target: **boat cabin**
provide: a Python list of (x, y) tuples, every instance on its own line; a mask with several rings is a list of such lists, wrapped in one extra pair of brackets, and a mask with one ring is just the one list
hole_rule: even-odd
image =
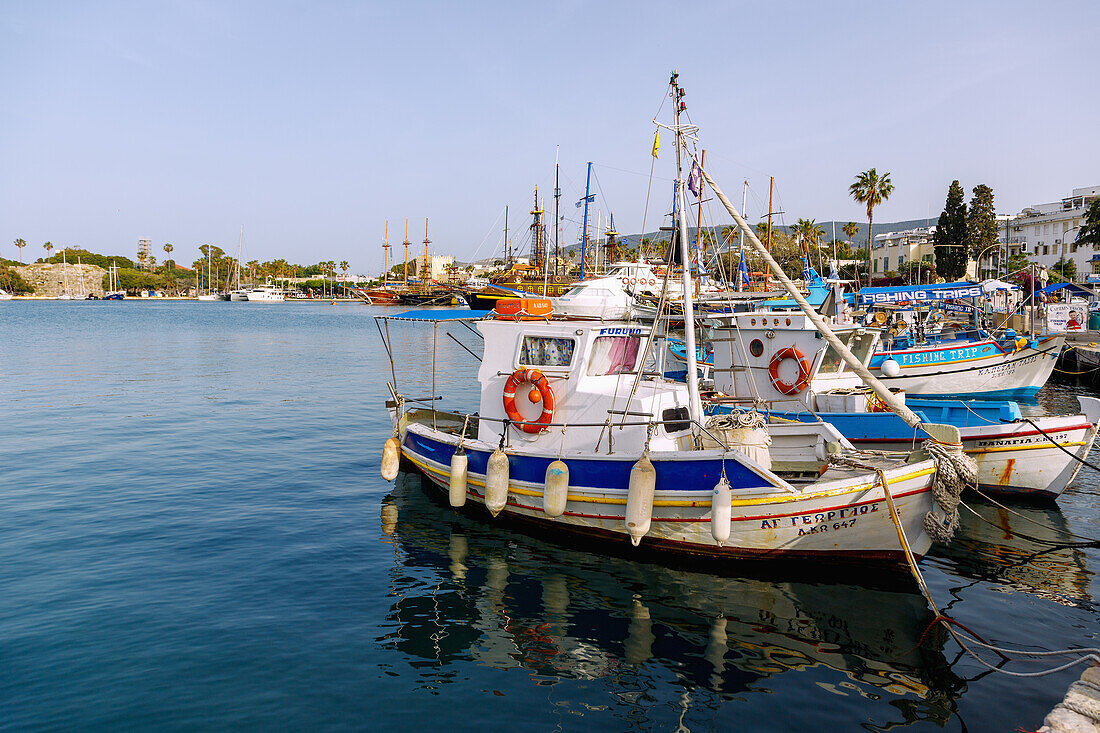
[[(499, 318), (478, 321), (475, 326), (484, 338), (484, 356), (478, 375), (482, 388), (478, 426), (478, 439), (496, 444), (508, 424), (507, 441), (558, 451), (610, 449), (609, 441), (630, 445), (644, 445), (649, 424), (657, 421), (650, 443), (655, 451), (691, 449), (691, 425), (688, 415), (688, 393), (684, 386), (659, 376), (653, 355), (661, 353), (664, 344), (654, 343), (649, 350), (648, 369), (643, 362), (651, 328), (637, 323), (574, 321), (518, 321)], [(534, 424), (549, 425), (545, 430)]]
[[(715, 389), (739, 402), (766, 403), (774, 409), (817, 409), (814, 396), (828, 391), (864, 389), (862, 379), (845, 364), (839, 353), (826, 342), (806, 315), (792, 312), (754, 312), (729, 314), (718, 319), (713, 338), (714, 360), (713, 376)], [(869, 363), (879, 342), (880, 331), (874, 328), (833, 326), (834, 332), (865, 366)]]

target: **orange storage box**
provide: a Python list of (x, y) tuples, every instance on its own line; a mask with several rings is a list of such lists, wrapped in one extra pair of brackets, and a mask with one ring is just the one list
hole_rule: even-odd
[(552, 305), (550, 300), (545, 298), (505, 298), (497, 301), (494, 311), (498, 318), (506, 320), (544, 320), (549, 318), (552, 313)]

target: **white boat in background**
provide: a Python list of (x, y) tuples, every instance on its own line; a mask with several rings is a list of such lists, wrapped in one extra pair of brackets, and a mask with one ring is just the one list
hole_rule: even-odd
[[(665, 276), (646, 263), (622, 262), (615, 264), (609, 275), (580, 282), (560, 297), (551, 299), (554, 312), (561, 316), (575, 318), (591, 318), (603, 320), (625, 320), (634, 316), (635, 295), (660, 296)], [(668, 295), (674, 295), (678, 298), (683, 293), (680, 282), (670, 281), (668, 287)]]
[(236, 302), (243, 302), (249, 300), (249, 291), (245, 289), (237, 289), (229, 292), (230, 300)]
[(2, 289), (0, 289), (0, 301), (12, 300), (13, 296), (11, 293), (9, 293)]
[(282, 302), (286, 299), (284, 291), (278, 288), (269, 280), (264, 286), (257, 287), (252, 289), (247, 292), (247, 302)]

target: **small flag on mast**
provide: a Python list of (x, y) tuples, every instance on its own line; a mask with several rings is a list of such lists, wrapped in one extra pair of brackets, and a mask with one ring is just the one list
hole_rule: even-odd
[(700, 193), (702, 172), (697, 161), (693, 160), (693, 164), (688, 181), (688, 187), (692, 194), (698, 197)]
[(659, 150), (659, 127), (655, 133), (655, 137), (654, 139), (651, 153), (653, 158), (657, 159)]

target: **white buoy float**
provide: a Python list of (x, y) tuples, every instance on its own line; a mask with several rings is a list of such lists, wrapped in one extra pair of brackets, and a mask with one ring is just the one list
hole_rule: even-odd
[(891, 358), (890, 358), (883, 361), (880, 366), (881, 373), (885, 376), (890, 378), (894, 378), (899, 376), (901, 372), (901, 368), (899, 362)]
[(724, 474), (715, 486), (712, 494), (711, 511), (712, 516), (711, 523), (711, 535), (721, 547), (729, 540), (731, 533), (731, 504), (732, 496), (730, 486)]
[(507, 503), (509, 479), (509, 465), (508, 458), (504, 451), (499, 447), (493, 451), (488, 461), (486, 473), (485, 504), (490, 513), (495, 517), (503, 510)]
[(638, 546), (641, 540), (648, 532), (651, 525), (655, 488), (656, 471), (646, 452), (634, 465), (630, 474), (625, 516), (625, 526), (634, 546)]
[(467, 496), (467, 479), (468, 459), (463, 448), (459, 446), (453, 455), (450, 464), (449, 487), (449, 502), (451, 507), (458, 508), (464, 506)]
[(400, 464), (400, 439), (396, 436), (392, 436), (385, 442), (382, 454), (381, 473), (382, 478), (387, 481), (392, 481), (397, 477)]
[(546, 470), (543, 494), (543, 506), (545, 514), (549, 517), (559, 517), (565, 512), (567, 501), (569, 485), (569, 470), (566, 463), (558, 459), (549, 464)]

